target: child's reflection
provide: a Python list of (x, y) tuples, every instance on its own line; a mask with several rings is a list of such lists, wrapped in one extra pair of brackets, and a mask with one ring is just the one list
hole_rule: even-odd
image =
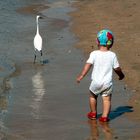
[[(100, 140), (98, 139), (102, 137), (103, 136), (104, 136), (104, 140), (112, 140), (113, 136), (112, 137), (112, 132), (111, 128), (110, 128), (108, 123), (106, 122), (97, 122), (97, 120), (89, 120), (88, 122), (90, 126), (91, 131), (91, 135), (89, 139), (87, 140)], [(102, 133), (103, 131), (103, 134)]]
[(99, 136), (99, 134), (98, 125), (96, 120), (89, 120), (88, 122), (90, 126), (91, 134), (91, 135), (88, 140), (98, 140)]

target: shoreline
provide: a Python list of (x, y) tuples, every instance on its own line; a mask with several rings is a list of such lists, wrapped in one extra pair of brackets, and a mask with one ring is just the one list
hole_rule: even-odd
[[(75, 47), (78, 48), (82, 49), (86, 55), (90, 53), (92, 50), (97, 49), (96, 44), (96, 35), (98, 31), (104, 28), (107, 28), (111, 30), (115, 35), (115, 41), (114, 45), (112, 49), (118, 56), (120, 63), (121, 66), (125, 74), (125, 81), (124, 79), (125, 87), (123, 88), (129, 88), (132, 92), (132, 96), (128, 104), (134, 107), (134, 112), (127, 115), (129, 117), (133, 120), (138, 121), (140, 121), (140, 110), (139, 112), (140, 104), (140, 97), (139, 93), (140, 89), (139, 83), (140, 85), (140, 70), (139, 72), (140, 66), (139, 67), (140, 59), (140, 52), (139, 43), (139, 39), (138, 37), (139, 33), (138, 29), (140, 28), (138, 22), (139, 24), (139, 19), (137, 18), (140, 12), (139, 11), (139, 7), (140, 3), (138, 0), (128, 1), (120, 1), (122, 0), (115, 1), (109, 0), (108, 4), (104, 1), (98, 0), (100, 1), (82, 1), (78, 2), (73, 5), (77, 10), (71, 13), (70, 14), (72, 18), (73, 22), (71, 29), (75, 34), (78, 39), (78, 41)], [(107, 7), (113, 7), (111, 6), (115, 5), (114, 10), (113, 12), (110, 8)]]
[(16, 68), (14, 62), (13, 63), (10, 59), (3, 57), (5, 56), (1, 56), (0, 59), (1, 60), (0, 65), (0, 95), (4, 94), (5, 92), (11, 88), (10, 76), (16, 71)]
[[(7, 110), (8, 104), (8, 100), (9, 92), (12, 87), (11, 76), (16, 70), (15, 64), (9, 59), (4, 57), (5, 56), (1, 56), (0, 59), (1, 60), (0, 63), (0, 108), (1, 112), (0, 115), (2, 116)], [(1, 119), (0, 122), (0, 129), (4, 129), (4, 126), (1, 124), (3, 123)]]

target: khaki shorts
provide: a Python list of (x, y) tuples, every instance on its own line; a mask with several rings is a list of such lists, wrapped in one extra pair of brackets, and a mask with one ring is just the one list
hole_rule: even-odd
[(102, 96), (108, 96), (112, 94), (112, 89), (113, 91), (112, 84), (111, 86), (107, 88), (100, 92), (96, 93), (93, 93), (90, 89), (91, 94), (93, 94), (97, 96), (100, 94)]

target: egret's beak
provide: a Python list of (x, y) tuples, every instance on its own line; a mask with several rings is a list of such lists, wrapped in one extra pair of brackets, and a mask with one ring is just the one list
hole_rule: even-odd
[(43, 19), (42, 15), (41, 17), (40, 15), (39, 19)]
[(44, 19), (46, 17), (44, 15), (40, 15), (39, 18), (40, 19)]

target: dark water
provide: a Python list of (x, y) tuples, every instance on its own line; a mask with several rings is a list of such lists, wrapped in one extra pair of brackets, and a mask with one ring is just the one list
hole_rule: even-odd
[[(95, 138), (100, 140), (121, 139), (119, 140), (132, 139), (138, 129), (139, 131), (139, 125), (126, 118), (125, 113), (127, 112), (132, 113), (134, 109), (126, 104), (131, 93), (126, 89), (124, 89), (124, 84), (119, 82), (115, 82), (113, 99), (112, 103), (111, 120), (109, 124), (102, 124), (97, 121), (88, 121), (85, 114), (89, 111), (88, 102), (88, 90), (90, 75), (87, 76), (79, 86), (75, 81), (77, 75), (81, 70), (86, 58), (81, 51), (73, 47), (77, 40), (74, 34), (69, 30), (72, 23), (71, 18), (68, 13), (74, 10), (71, 6), (73, 1), (67, 0), (47, 0), (49, 1), (41, 0), (13, 0), (15, 1), (6, 0), (0, 2), (0, 22), (1, 26), (0, 31), (0, 43), (1, 52), (0, 50), (1, 69), (0, 73), (1, 79), (1, 84), (4, 85), (1, 92), (0, 103), (0, 138), (4, 140), (54, 140), (58, 139), (63, 140), (89, 140)], [(34, 53), (33, 44), (33, 39), (36, 32), (36, 26), (35, 17), (38, 13), (46, 17), (39, 22), (40, 28), (40, 33), (43, 39), (43, 55), (44, 65), (40, 65), (40, 56), (38, 55), (36, 64), (33, 64)], [(99, 115), (101, 114), (101, 101), (99, 98), (99, 107), (98, 105)], [(51, 8), (40, 10), (41, 5), (50, 7)]]

